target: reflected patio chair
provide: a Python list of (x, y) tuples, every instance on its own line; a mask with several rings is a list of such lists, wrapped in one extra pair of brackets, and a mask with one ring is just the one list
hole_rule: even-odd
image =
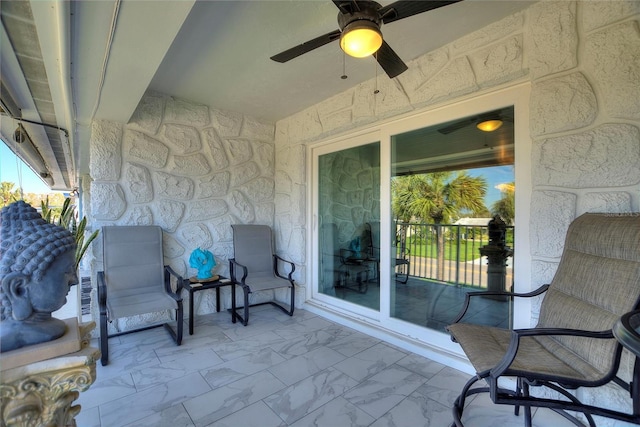
[[(566, 411), (575, 411), (583, 414), (590, 426), (595, 426), (592, 414), (640, 424), (640, 365), (637, 358), (633, 369), (627, 352), (622, 353), (622, 346), (614, 338), (611, 328), (622, 315), (638, 307), (640, 292), (640, 215), (584, 214), (573, 221), (567, 232), (563, 254), (552, 282), (530, 293), (520, 294), (505, 292), (475, 292), (467, 294), (463, 310), (454, 323), (447, 328), (455, 341), (459, 343), (477, 373), (464, 387), (453, 408), (454, 426), (464, 426), (461, 420), (466, 398), (477, 393), (488, 392), (492, 401), (497, 404), (513, 405), (517, 416), (521, 405), (524, 409), (525, 426), (531, 426), (531, 407), (545, 407), (554, 410), (578, 425), (584, 425)], [(472, 324), (460, 323), (472, 297), (485, 296), (531, 297), (544, 294), (537, 326), (529, 329), (510, 330)], [(568, 391), (583, 387), (597, 387), (612, 382), (629, 391), (634, 412), (630, 414), (610, 409), (582, 403)], [(545, 387), (538, 395), (560, 396), (543, 398), (530, 395), (530, 387)], [(514, 377), (513, 389), (506, 389), (505, 377)], [(486, 387), (470, 388), (478, 381), (483, 379), (488, 383)]]
[(371, 261), (365, 253), (351, 249), (341, 248), (339, 252), (341, 265), (342, 279), (340, 286), (360, 293), (366, 293), (368, 289), (369, 273), (371, 268), (370, 265)]
[[(394, 264), (396, 281), (406, 284), (408, 280), (410, 262), (407, 256), (408, 252), (406, 245), (406, 235), (404, 227), (401, 232), (397, 232), (394, 244), (391, 249), (391, 255), (394, 256)], [(368, 243), (369, 262), (375, 262), (376, 279), (379, 280), (380, 266), (380, 247), (379, 249), (380, 223), (378, 222), (365, 223), (365, 239)]]
[(335, 296), (335, 288), (343, 283), (345, 272), (341, 269), (342, 261), (340, 255), (340, 250), (338, 242), (338, 231), (335, 223), (323, 223), (320, 228), (319, 232), (320, 250), (320, 269), (321, 277), (319, 290), (323, 293)]
[[(103, 271), (97, 272), (98, 290), (98, 301), (100, 316), (100, 338), (101, 362), (103, 366), (109, 363), (108, 338), (164, 325), (175, 341), (177, 345), (181, 345), (183, 330), (183, 310), (181, 292), (183, 279), (168, 266), (164, 266), (163, 253), (162, 230), (159, 226), (106, 226), (102, 228), (103, 250)], [(164, 311), (168, 312), (175, 311), (176, 326), (175, 330), (167, 323), (155, 324), (119, 333), (109, 334), (107, 323), (117, 319)]]
[[(295, 284), (292, 276), (295, 270), (295, 265), (291, 262), (284, 259), (275, 254), (271, 227), (264, 225), (242, 224), (232, 225), (233, 233), (234, 257), (229, 260), (231, 280), (242, 287), (244, 299), (243, 307), (236, 307), (234, 284), (232, 296), (232, 320), (234, 324), (238, 318), (246, 327), (249, 319), (249, 307), (267, 304), (277, 307), (290, 316), (293, 316), (295, 299)], [(250, 305), (250, 294), (261, 291), (272, 291), (274, 300)], [(275, 301), (275, 290), (281, 288), (288, 288), (290, 295), (290, 308), (288, 309)], [(279, 264), (288, 265), (289, 271), (286, 276), (280, 273)], [(237, 313), (237, 309), (243, 309), (243, 316)]]

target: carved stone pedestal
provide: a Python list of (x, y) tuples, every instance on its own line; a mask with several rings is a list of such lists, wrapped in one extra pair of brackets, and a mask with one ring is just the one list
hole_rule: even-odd
[[(100, 356), (100, 351), (89, 346), (91, 332), (95, 327), (95, 322), (78, 324), (80, 350), (75, 352), (7, 369), (0, 370), (0, 427), (30, 427), (34, 426), (61, 427), (76, 426), (75, 417), (80, 411), (80, 405), (72, 406), (81, 391), (87, 390), (96, 379), (96, 362)], [(55, 346), (55, 340), (50, 345)], [(9, 355), (11, 351), (2, 355)]]

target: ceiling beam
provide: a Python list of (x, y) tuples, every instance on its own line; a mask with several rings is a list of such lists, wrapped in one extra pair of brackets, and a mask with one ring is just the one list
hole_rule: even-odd
[(120, 5), (118, 14), (115, 20), (112, 42), (105, 57), (106, 66), (103, 85), (100, 91), (98, 105), (94, 118), (123, 123), (128, 122), (144, 94), (170, 46), (188, 15), (195, 1), (171, 1), (163, 2), (123, 1)]

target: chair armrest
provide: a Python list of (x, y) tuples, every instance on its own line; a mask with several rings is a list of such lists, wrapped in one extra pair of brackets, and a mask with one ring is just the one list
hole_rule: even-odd
[(471, 297), (480, 296), (494, 296), (517, 297), (532, 297), (537, 296), (545, 292), (549, 288), (549, 284), (545, 284), (533, 291), (526, 293), (503, 292), (501, 291), (485, 291), (469, 292), (465, 295), (465, 299), (462, 307), (458, 315), (452, 322), (452, 324), (457, 323), (465, 316), (470, 304)]
[(521, 337), (546, 336), (568, 336), (581, 337), (593, 339), (610, 339), (615, 338), (611, 329), (602, 331), (589, 331), (576, 329), (556, 328), (529, 328), (527, 329), (521, 329), (513, 330), (509, 346), (503, 358), (490, 372), (491, 376), (494, 378), (501, 376), (511, 365), (516, 356), (519, 346)]
[[(164, 269), (165, 280), (164, 281), (165, 291), (172, 297), (177, 301), (182, 301), (181, 292), (183, 287), (184, 281), (181, 275), (174, 271), (170, 266), (166, 265)], [(171, 276), (176, 277), (176, 291), (174, 292), (171, 287), (171, 282), (170, 280)]]
[(98, 285), (97, 288), (99, 311), (102, 314), (106, 314), (107, 309), (106, 307), (107, 295), (107, 291), (106, 280), (104, 275), (104, 271), (97, 271), (97, 281)]
[[(229, 260), (231, 280), (236, 283), (240, 284), (244, 286), (245, 284), (246, 286), (245, 281), (248, 274), (248, 270), (247, 267), (239, 263), (234, 259), (236, 258), (230, 258)], [(236, 271), (235, 272), (236, 267), (240, 267), (243, 271), (242, 277), (241, 277), (240, 281), (237, 280)]]
[[(274, 271), (276, 275), (277, 276), (281, 278), (293, 281), (293, 280), (292, 276), (295, 270), (295, 265), (294, 263), (279, 256), (274, 254)], [(289, 265), (291, 269), (286, 277), (279, 273), (278, 262), (279, 261), (280, 261), (285, 264)]]

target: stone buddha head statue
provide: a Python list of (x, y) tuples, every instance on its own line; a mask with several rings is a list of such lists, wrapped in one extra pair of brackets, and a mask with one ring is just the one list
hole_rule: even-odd
[(21, 200), (6, 206), (0, 213), (0, 353), (31, 345), (49, 341), (59, 338), (66, 332), (65, 322), (52, 317), (51, 313), (61, 308), (65, 303), (69, 288), (78, 282), (75, 269), (75, 256), (76, 244), (73, 235), (65, 228), (46, 222), (34, 208)]

